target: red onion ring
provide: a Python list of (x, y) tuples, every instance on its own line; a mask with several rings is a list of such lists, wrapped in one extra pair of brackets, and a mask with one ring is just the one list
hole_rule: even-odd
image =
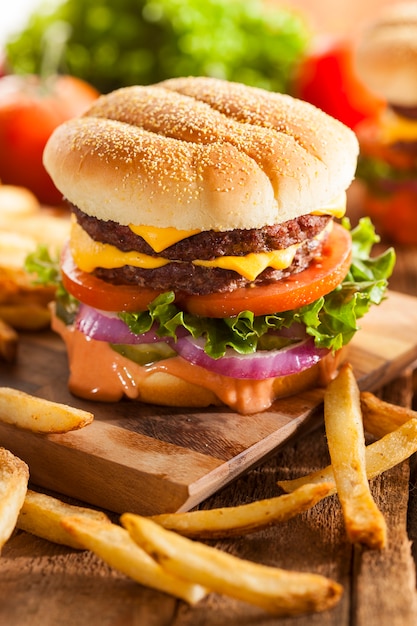
[(88, 337), (94, 340), (117, 344), (129, 344), (154, 343), (163, 341), (167, 342), (168, 338), (162, 338), (157, 335), (154, 328), (142, 334), (135, 334), (129, 328), (115, 313), (104, 312), (81, 303), (76, 321), (76, 328)]
[(158, 336), (154, 327), (142, 334), (135, 334), (129, 328), (115, 313), (103, 312), (87, 305), (81, 304), (76, 322), (76, 328), (91, 339), (116, 344), (138, 344), (163, 342), (167, 343), (184, 359), (194, 364), (213, 372), (233, 378), (261, 380), (274, 377), (286, 376), (300, 372), (318, 363), (329, 351), (325, 349), (315, 348), (313, 339), (305, 335), (304, 329), (298, 324), (296, 328), (285, 329), (282, 335), (302, 338), (285, 348), (274, 350), (260, 350), (252, 354), (239, 355), (233, 349), (228, 348), (224, 356), (217, 359), (212, 358), (204, 352), (205, 338), (193, 339), (188, 333), (185, 337), (181, 332), (176, 342), (171, 338)]
[(218, 359), (214, 359), (204, 352), (204, 340), (186, 337), (179, 339), (173, 347), (181, 357), (194, 364), (216, 373), (233, 378), (263, 380), (269, 378), (280, 377), (298, 373), (313, 366), (328, 354), (329, 350), (316, 348), (311, 337), (281, 349), (268, 351), (259, 351), (252, 354), (240, 355), (231, 349), (227, 350), (226, 355)]

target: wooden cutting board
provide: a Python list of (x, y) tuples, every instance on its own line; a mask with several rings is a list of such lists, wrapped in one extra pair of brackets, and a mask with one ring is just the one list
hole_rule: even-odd
[[(67, 390), (68, 372), (66, 354), (61, 340), (51, 332), (22, 335), (17, 365), (0, 364), (0, 386), (11, 386), (48, 399), (69, 404), (90, 410), (95, 416), (93, 423), (82, 430), (62, 435), (37, 435), (0, 423), (0, 445), (8, 448), (28, 463), (33, 484), (118, 513), (130, 511), (147, 515), (156, 513), (190, 509), (250, 468), (266, 458), (291, 438), (311, 427), (321, 418), (322, 390), (314, 390), (296, 397), (278, 401), (264, 413), (248, 416), (238, 415), (227, 409), (214, 408), (199, 410), (174, 409), (144, 405), (126, 400), (115, 404), (93, 403), (74, 398)], [(350, 346), (348, 356), (362, 389), (375, 390), (392, 380), (404, 369), (417, 359), (417, 298), (390, 291), (389, 297), (379, 307), (375, 307), (361, 322), (361, 329)]]

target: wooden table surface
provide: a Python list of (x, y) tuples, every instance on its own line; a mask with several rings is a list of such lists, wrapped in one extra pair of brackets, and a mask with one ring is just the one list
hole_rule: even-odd
[[(279, 567), (318, 572), (338, 580), (344, 587), (343, 598), (335, 608), (324, 613), (294, 618), (276, 618), (244, 603), (212, 593), (193, 608), (171, 597), (141, 586), (108, 567), (90, 552), (73, 550), (51, 543), (17, 530), (3, 549), (0, 561), (0, 623), (9, 626), (223, 626), (245, 625), (270, 626), (415, 626), (417, 619), (415, 568), (417, 553), (412, 542), (417, 539), (417, 470), (412, 459), (372, 481), (372, 491), (388, 523), (388, 547), (379, 553), (347, 544), (337, 495), (328, 498), (311, 510), (284, 524), (240, 538), (218, 541), (215, 545), (241, 557)], [(303, 474), (328, 464), (328, 457), (323, 428), (319, 429), (287, 445), (266, 462), (246, 474), (203, 503), (204, 507), (228, 506), (277, 495), (277, 480)], [(390, 289), (417, 296), (417, 249), (397, 247), (397, 262)], [(407, 405), (413, 402), (413, 377), (411, 369), (381, 392), (395, 403)]]

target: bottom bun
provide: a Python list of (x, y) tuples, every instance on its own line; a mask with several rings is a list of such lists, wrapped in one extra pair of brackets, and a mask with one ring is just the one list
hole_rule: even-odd
[[(199, 385), (163, 372), (157, 372), (148, 376), (140, 381), (139, 388), (140, 392), (138, 398), (142, 402), (157, 405), (190, 408), (206, 408), (212, 405), (217, 406), (224, 406), (228, 405), (243, 414), (250, 414), (264, 410), (271, 406), (274, 400), (292, 396), (319, 387), (325, 387), (335, 375), (341, 360), (341, 354), (334, 355), (330, 353), (316, 365), (299, 373), (283, 377), (279, 377), (269, 381), (258, 381), (229, 379), (236, 390), (236, 398), (229, 402), (222, 401), (215, 392), (204, 386), (204, 373), (202, 380), (203, 384)], [(267, 394), (262, 394), (262, 387), (266, 388)], [(208, 371), (206, 377), (211, 376)], [(242, 392), (239, 398), (238, 391)], [(223, 393), (219, 390), (220, 394), (224, 397)], [(217, 377), (223, 379), (227, 377)]]
[(138, 385), (139, 393), (137, 400), (149, 404), (164, 406), (191, 408), (203, 408), (212, 405), (220, 406), (223, 404), (217, 396), (211, 390), (164, 372), (156, 372), (141, 379)]
[(166, 406), (190, 408), (202, 408), (212, 406), (227, 406), (242, 414), (254, 414), (268, 409), (276, 399), (290, 396), (311, 389), (325, 386), (333, 378), (342, 359), (342, 350), (335, 354), (330, 353), (314, 366), (302, 372), (288, 376), (261, 380), (235, 379), (210, 372), (177, 356), (144, 366), (138, 364), (116, 352), (105, 342), (89, 339), (73, 326), (67, 326), (53, 314), (52, 321), (52, 328), (61, 335), (66, 344), (70, 368), (69, 389), (75, 395), (86, 399), (107, 402), (116, 402), (124, 397), (150, 404)]

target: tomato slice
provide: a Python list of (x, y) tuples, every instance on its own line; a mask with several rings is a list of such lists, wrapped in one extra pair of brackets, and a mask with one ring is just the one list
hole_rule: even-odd
[(332, 231), (323, 249), (321, 257), (300, 273), (292, 275), (287, 278), (270, 285), (241, 288), (229, 293), (221, 293), (199, 296), (188, 296), (184, 302), (184, 307), (187, 311), (196, 315), (219, 318), (233, 316), (244, 310), (250, 310), (256, 315), (262, 315), (295, 309), (313, 302), (323, 295), (327, 294), (340, 284), (348, 272), (351, 261), (351, 237), (349, 232), (343, 227), (335, 223)]
[[(218, 318), (233, 316), (244, 310), (250, 310), (256, 315), (263, 315), (298, 308), (314, 301), (332, 290), (341, 283), (349, 270), (351, 259), (351, 235), (345, 228), (335, 223), (332, 231), (323, 249), (321, 257), (301, 272), (271, 285), (241, 288), (229, 293), (221, 293), (199, 296), (177, 294), (176, 303), (183, 309), (196, 315)], [(76, 298), (84, 303), (99, 309), (109, 311), (138, 311), (145, 310), (150, 302), (159, 295), (160, 291), (129, 285), (113, 285), (79, 269), (75, 265), (68, 247), (63, 252), (61, 266), (63, 285)]]

